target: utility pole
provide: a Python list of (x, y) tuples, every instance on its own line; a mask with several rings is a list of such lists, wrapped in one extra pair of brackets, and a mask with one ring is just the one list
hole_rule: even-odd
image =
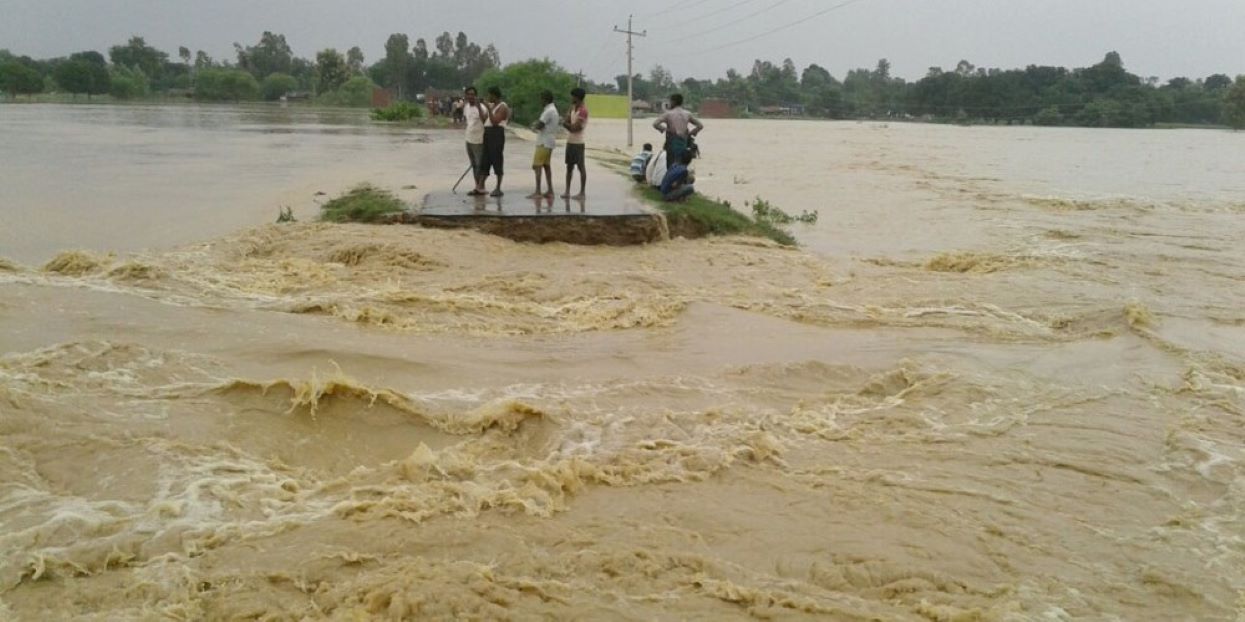
[(633, 36), (646, 37), (648, 31), (636, 32), (633, 29), (633, 16), (629, 15), (627, 29), (623, 30), (615, 26), (614, 31), (618, 33), (622, 33), (627, 35), (627, 96), (628, 130), (628, 148), (633, 147), (634, 139), (634, 131), (633, 124), (634, 120), (633, 105)]

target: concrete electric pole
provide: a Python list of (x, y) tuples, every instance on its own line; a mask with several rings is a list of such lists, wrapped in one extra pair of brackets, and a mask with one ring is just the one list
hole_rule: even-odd
[(637, 36), (642, 37), (646, 37), (647, 31), (637, 32), (633, 31), (633, 16), (629, 15), (627, 28), (624, 30), (615, 26), (614, 31), (618, 33), (622, 33), (627, 35), (627, 79), (628, 147), (633, 147), (634, 139), (634, 132), (633, 123), (634, 119), (633, 104), (633, 37)]

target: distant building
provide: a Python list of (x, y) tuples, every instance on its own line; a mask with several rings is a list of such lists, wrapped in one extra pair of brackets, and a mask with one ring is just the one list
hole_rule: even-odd
[(761, 115), (768, 116), (803, 116), (805, 111), (803, 105), (793, 104), (786, 105), (766, 106), (759, 107), (758, 111)]
[(705, 118), (732, 118), (736, 116), (735, 111), (730, 103), (725, 100), (719, 99), (705, 99), (700, 104), (698, 112), (700, 117)]
[(639, 100), (634, 100), (632, 103), (632, 110), (636, 113), (649, 113), (653, 112), (655, 108), (653, 104), (650, 102)]
[(395, 93), (391, 90), (378, 87), (374, 87), (372, 92), (371, 105), (374, 108), (387, 108), (396, 100)]

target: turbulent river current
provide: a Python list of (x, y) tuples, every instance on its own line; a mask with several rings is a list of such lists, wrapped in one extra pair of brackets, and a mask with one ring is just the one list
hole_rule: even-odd
[[(971, 620), (1242, 620), (1245, 612), (1245, 135), (1211, 131), (1128, 131), (755, 121), (709, 121), (697, 188), (743, 208), (758, 195), (790, 212), (818, 210), (818, 224), (792, 226), (799, 249), (743, 237), (670, 241), (632, 249), (520, 244), (472, 232), (314, 223), (317, 201), (368, 180), (410, 199), (450, 186), (464, 166), (458, 133), (370, 126), (359, 114), (275, 108), (1, 106), (0, 113), (0, 617), (18, 620), (708, 619)], [(621, 200), (627, 181), (598, 164), (590, 168), (589, 201)], [(529, 143), (511, 141), (510, 195), (527, 194)], [(621, 148), (622, 124), (594, 121), (589, 140), (598, 156)], [(300, 223), (271, 225), (280, 207), (293, 206)]]

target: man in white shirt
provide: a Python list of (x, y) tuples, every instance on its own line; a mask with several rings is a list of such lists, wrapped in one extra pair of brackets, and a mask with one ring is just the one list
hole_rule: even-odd
[[(552, 154), (557, 145), (556, 138), (559, 125), (560, 116), (554, 103), (554, 97), (551, 91), (545, 90), (540, 95), (544, 107), (539, 119), (534, 123), (533, 128), (539, 132), (532, 167), (535, 173), (536, 185), (536, 191), (527, 198), (536, 199), (543, 197), (552, 199), (554, 194), (552, 182)], [(547, 190), (542, 193), (542, 170), (545, 179)]]
[(488, 119), (488, 115), (478, 98), (478, 93), (475, 87), (469, 86), (464, 91), (465, 100), (463, 112), (465, 119), (465, 126), (466, 148), (475, 181), (475, 188), (467, 194), (473, 196), (482, 196), (487, 194), (484, 184), (486, 178), (482, 175), (481, 166), (484, 155), (484, 145), (485, 123)]

